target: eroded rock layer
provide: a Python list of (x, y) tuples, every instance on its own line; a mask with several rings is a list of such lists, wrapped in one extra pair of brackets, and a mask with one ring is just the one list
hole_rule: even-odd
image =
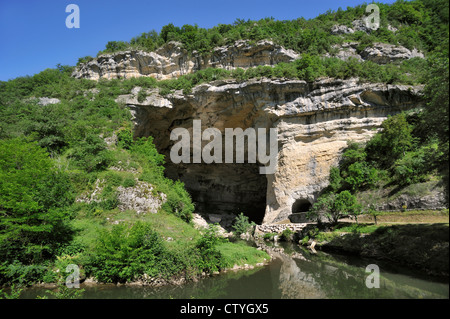
[[(357, 79), (343, 80), (325, 79), (311, 83), (299, 80), (279, 80), (259, 79), (240, 83), (234, 80), (217, 81), (195, 87), (188, 96), (178, 92), (164, 97), (159, 95), (157, 90), (147, 92), (149, 96), (140, 104), (137, 99), (137, 90), (132, 94), (120, 96), (118, 100), (130, 108), (134, 116), (136, 136), (153, 136), (155, 145), (166, 157), (168, 176), (182, 180), (196, 203), (198, 209), (213, 213), (224, 211), (236, 213), (243, 212), (251, 216), (253, 220), (271, 223), (285, 219), (292, 214), (308, 208), (327, 185), (330, 167), (338, 164), (341, 153), (349, 141), (366, 141), (376, 132), (384, 119), (403, 110), (422, 107), (421, 86), (412, 86), (360, 83)], [(201, 120), (202, 128), (218, 128), (224, 137), (225, 128), (278, 128), (277, 170), (273, 175), (259, 175), (259, 163), (227, 164), (214, 163), (210, 164), (173, 164), (169, 155), (175, 141), (170, 141), (170, 133), (174, 128), (185, 127), (192, 134), (193, 121), (197, 119)], [(203, 141), (204, 146), (210, 141)]]
[(244, 40), (240, 40), (230, 46), (216, 47), (210, 54), (199, 54), (195, 51), (191, 54), (183, 48), (180, 43), (172, 41), (159, 48), (154, 52), (147, 52), (139, 50), (124, 51), (108, 54), (103, 54), (89, 62), (81, 64), (72, 75), (77, 78), (84, 78), (95, 80), (103, 78), (107, 79), (126, 78), (145, 76), (153, 77), (159, 80), (176, 78), (182, 75), (211, 67), (227, 69), (246, 68), (262, 65), (274, 65), (281, 62), (291, 62), (300, 56), (293, 51), (285, 49), (271, 41), (263, 40), (253, 45)]
[[(134, 50), (122, 51), (109, 54), (103, 54), (85, 63), (81, 63), (74, 71), (72, 75), (77, 78), (83, 78), (92, 80), (107, 79), (124, 79), (136, 77), (152, 77), (159, 80), (172, 79), (201, 70), (208, 68), (217, 68), (231, 70), (238, 68), (246, 69), (258, 66), (273, 66), (281, 62), (291, 62), (301, 57), (293, 50), (287, 49), (268, 40), (262, 40), (255, 43), (245, 40), (238, 40), (232, 45), (223, 46), (214, 48), (212, 52), (200, 54), (195, 51), (191, 53), (184, 49), (181, 43), (171, 41), (159, 48), (153, 52), (147, 52), (140, 50)], [(328, 53), (323, 56), (327, 57), (334, 56), (343, 60), (354, 58), (360, 61), (367, 60), (380, 64), (392, 63), (417, 57), (424, 58), (424, 54), (414, 49), (410, 50), (402, 46), (382, 43), (375, 43), (369, 46), (359, 53), (357, 52), (358, 42), (345, 42), (340, 45), (334, 45), (333, 48), (336, 52), (332, 54)]]

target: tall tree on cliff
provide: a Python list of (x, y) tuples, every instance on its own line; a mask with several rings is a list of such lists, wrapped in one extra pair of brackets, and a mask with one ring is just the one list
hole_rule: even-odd
[(448, 30), (446, 42), (442, 46), (442, 50), (436, 50), (438, 52), (428, 59), (430, 67), (426, 80), (426, 85), (424, 90), (425, 96), (428, 101), (426, 109), (424, 111), (422, 125), (431, 137), (434, 136), (438, 138), (440, 150), (442, 151), (442, 155), (439, 160), (439, 169), (445, 183), (447, 206), (449, 201), (449, 55)]

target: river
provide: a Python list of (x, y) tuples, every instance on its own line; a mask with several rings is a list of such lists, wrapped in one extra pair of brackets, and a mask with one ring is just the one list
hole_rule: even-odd
[[(229, 271), (180, 286), (150, 287), (118, 285), (103, 285), (86, 286), (82, 284), (81, 288), (85, 289), (83, 298), (90, 299), (104, 299), (127, 298), (140, 299), (145, 298), (160, 299), (179, 298), (192, 299), (300, 299), (331, 299), (348, 298), (355, 299), (378, 298), (401, 299), (449, 298), (449, 289), (448, 278), (442, 278), (430, 277), (407, 269), (368, 259), (320, 252), (314, 254), (296, 245), (285, 244), (272, 249), (273, 259), (268, 265), (250, 270)], [(379, 268), (380, 277), (379, 288), (367, 288), (366, 283), (366, 278), (373, 273), (365, 271), (368, 264), (376, 264)], [(46, 295), (45, 288), (27, 288), (21, 293), (21, 298), (33, 298)]]

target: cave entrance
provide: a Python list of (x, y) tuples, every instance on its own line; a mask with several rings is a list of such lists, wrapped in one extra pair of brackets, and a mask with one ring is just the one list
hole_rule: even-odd
[(306, 199), (298, 199), (293, 203), (292, 208), (292, 214), (301, 213), (305, 213), (309, 211), (312, 206), (312, 204)]
[(293, 203), (291, 213), (293, 213), (289, 216), (289, 220), (294, 223), (302, 223), (310, 221), (307, 219), (306, 214), (309, 211), (312, 206), (312, 204), (306, 199), (298, 199)]
[(196, 212), (203, 214), (232, 214), (237, 216), (241, 212), (248, 216), (250, 221), (261, 224), (264, 217), (266, 205), (267, 181), (265, 174), (259, 174), (259, 165), (251, 163), (215, 164), (191, 164), (178, 165), (170, 164), (166, 166), (166, 174), (169, 178), (181, 180), (190, 194), (196, 207)]

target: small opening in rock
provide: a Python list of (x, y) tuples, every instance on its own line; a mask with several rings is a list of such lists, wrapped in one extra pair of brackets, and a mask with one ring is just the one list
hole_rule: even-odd
[(304, 199), (297, 199), (292, 206), (292, 212), (293, 214), (297, 213), (308, 212), (312, 205), (311, 204), (308, 200)]

